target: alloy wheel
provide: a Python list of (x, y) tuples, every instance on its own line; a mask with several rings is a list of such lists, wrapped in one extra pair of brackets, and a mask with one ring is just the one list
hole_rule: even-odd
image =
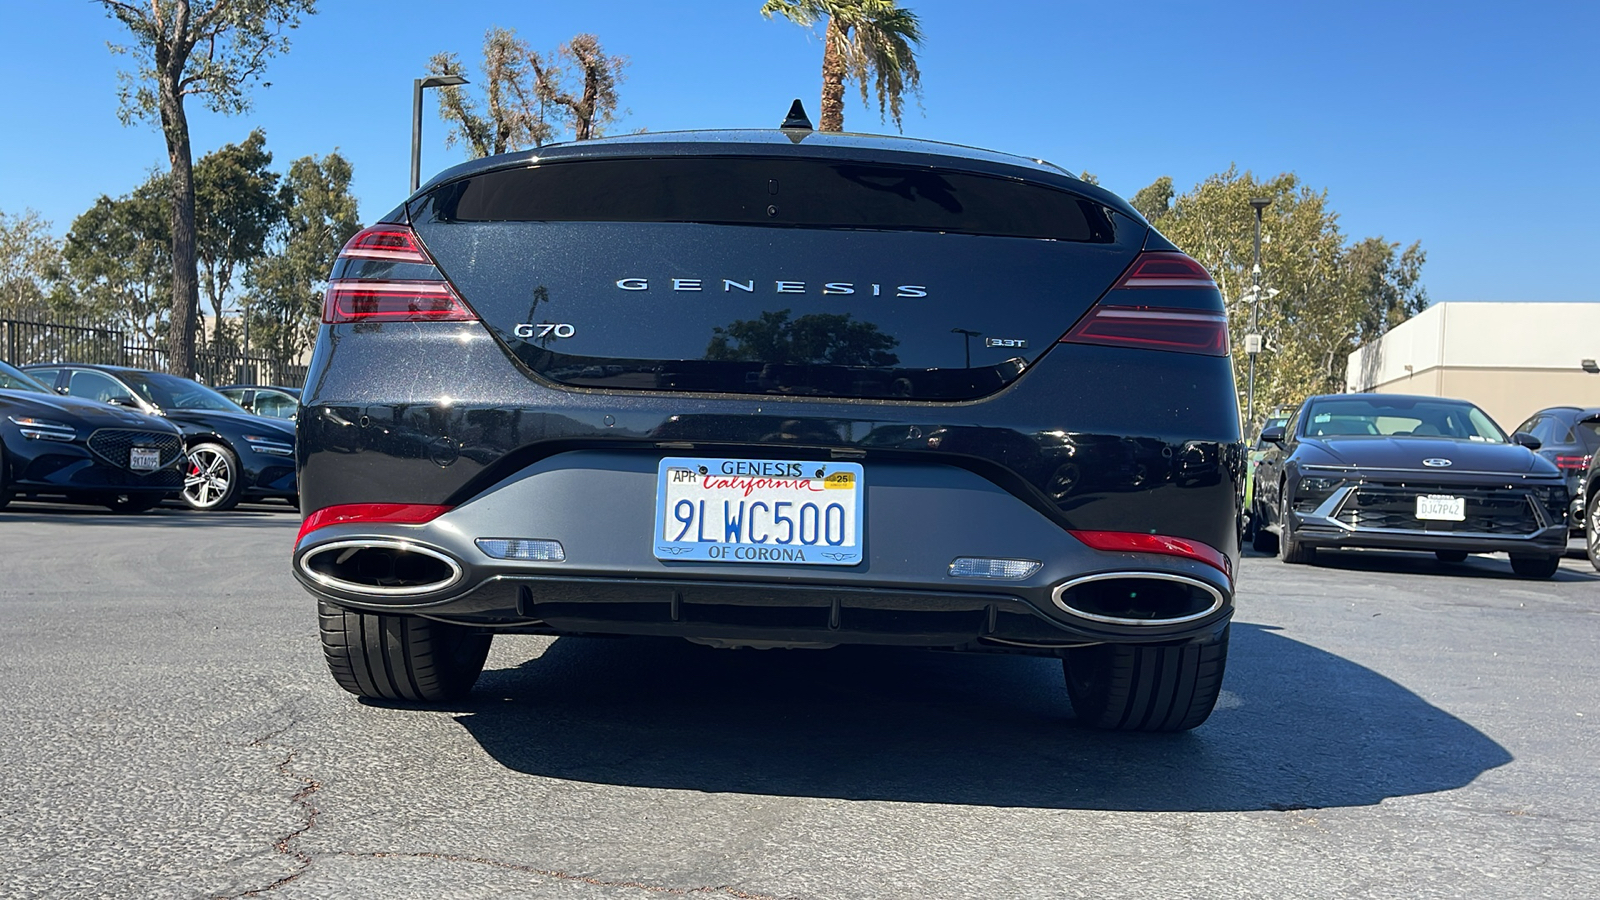
[(209, 447), (199, 447), (189, 454), (189, 467), (183, 490), (183, 496), (191, 506), (201, 509), (210, 509), (219, 505), (228, 494), (235, 476), (232, 463), (223, 452)]

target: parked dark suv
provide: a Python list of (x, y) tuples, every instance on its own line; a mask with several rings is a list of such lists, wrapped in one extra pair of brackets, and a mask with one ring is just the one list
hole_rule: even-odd
[(471, 162), (446, 171), (348, 243), (334, 268), (298, 423), (304, 523), (293, 557), (294, 573), (319, 601), (323, 643), (334, 678), (353, 694), (390, 700), (430, 700), (466, 692), (479, 674), (493, 633), (671, 635), (718, 647), (801, 648), (885, 644), (1060, 657), (1079, 719), (1101, 728), (1176, 732), (1199, 725), (1213, 709), (1223, 675), (1233, 594), (1243, 453), (1222, 300), (1214, 281), (1119, 198), (1046, 163), (959, 146), (787, 130), (653, 134), (577, 143)]
[(1571, 497), (1570, 522), (1574, 533), (1582, 532), (1585, 520), (1584, 497), (1584, 478), (1596, 450), (1600, 448), (1600, 409), (1565, 406), (1544, 409), (1535, 413), (1514, 430), (1519, 433), (1528, 433), (1540, 442), (1537, 452), (1553, 463), (1566, 476)]

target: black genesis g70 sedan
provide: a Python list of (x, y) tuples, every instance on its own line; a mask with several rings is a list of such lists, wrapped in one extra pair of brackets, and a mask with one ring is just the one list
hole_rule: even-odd
[(1465, 400), (1387, 394), (1321, 395), (1308, 398), (1287, 424), (1262, 431), (1270, 449), (1255, 470), (1253, 496), (1256, 550), (1280, 553), (1286, 563), (1311, 563), (1318, 547), (1354, 547), (1433, 551), (1442, 562), (1460, 562), (1472, 553), (1507, 552), (1516, 575), (1547, 579), (1557, 571), (1568, 537), (1568, 490), (1563, 472), (1537, 453), (1538, 439), (1520, 432), (1508, 438), (1486, 413)]
[(160, 418), (87, 400), (58, 396), (28, 375), (0, 361), (0, 509), (18, 497), (96, 504), (118, 512), (143, 512), (176, 494), (183, 486), (184, 448), (180, 431)]
[(193, 510), (222, 511), (234, 508), (243, 500), (281, 499), (296, 504), (297, 488), (294, 460), (294, 431), (290, 423), (253, 415), (213, 389), (190, 379), (160, 372), (105, 365), (71, 364), (30, 365), (24, 370), (62, 393), (158, 415), (175, 424), (184, 435), (190, 462), (178, 497)]
[(1060, 657), (1079, 720), (1104, 729), (1180, 731), (1206, 720), (1221, 688), (1232, 608), (1243, 453), (1222, 299), (1211, 277), (1116, 196), (1041, 161), (919, 140), (814, 133), (807, 128), (641, 135), (569, 144), (471, 162), (446, 171), (348, 243), (333, 270), (297, 429), (304, 523), (293, 556), (294, 573), (318, 600), (324, 650), (337, 683), (358, 696), (429, 701), (469, 690), (495, 633), (669, 635), (719, 647), (802, 648), (882, 644)]

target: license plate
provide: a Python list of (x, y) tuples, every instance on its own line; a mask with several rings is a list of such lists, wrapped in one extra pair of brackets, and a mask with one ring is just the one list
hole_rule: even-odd
[(659, 464), (653, 545), (655, 557), (663, 560), (824, 565), (855, 565), (862, 562), (863, 495), (863, 467), (855, 463), (718, 458), (665, 458)]
[(136, 471), (153, 471), (160, 467), (160, 453), (159, 448), (147, 448), (135, 447), (130, 450), (130, 459), (129, 468)]
[(1425, 495), (1417, 497), (1416, 518), (1424, 520), (1465, 521), (1465, 498), (1446, 495)]

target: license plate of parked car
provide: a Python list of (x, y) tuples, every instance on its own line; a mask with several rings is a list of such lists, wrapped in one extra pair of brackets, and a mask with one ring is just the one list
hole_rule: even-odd
[(1417, 497), (1416, 517), (1421, 520), (1463, 521), (1465, 517), (1465, 498), (1446, 495), (1424, 495)]
[(138, 471), (152, 471), (160, 467), (160, 453), (159, 448), (147, 448), (135, 447), (130, 450), (130, 458), (129, 465), (130, 469)]
[(853, 463), (782, 460), (669, 457), (660, 461), (655, 512), (654, 556), (663, 560), (830, 565), (854, 565), (862, 562), (863, 468)]

